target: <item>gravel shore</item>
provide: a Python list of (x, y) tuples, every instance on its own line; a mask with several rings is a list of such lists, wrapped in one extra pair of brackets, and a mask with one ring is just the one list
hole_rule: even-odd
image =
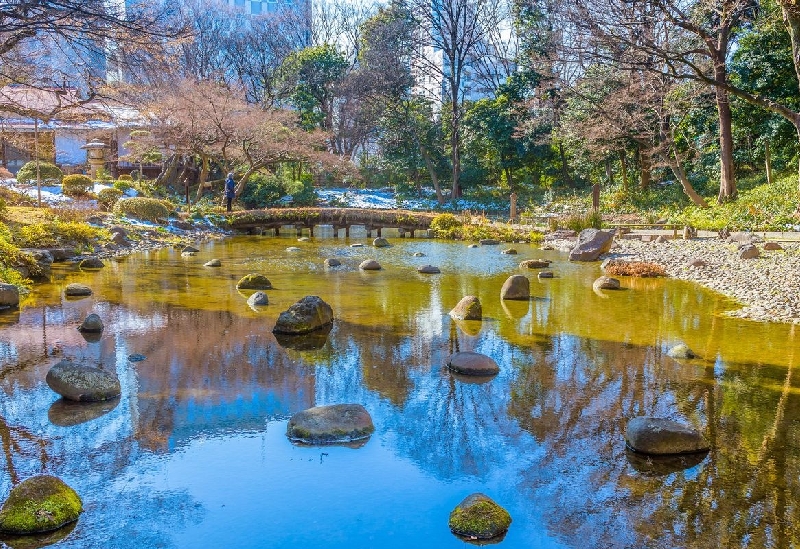
[[(661, 243), (647, 242), (631, 239), (616, 239), (610, 253), (603, 257), (623, 260), (652, 262), (663, 266), (670, 277), (694, 282), (732, 298), (742, 304), (743, 308), (727, 313), (731, 316), (759, 321), (782, 322), (800, 324), (800, 243), (781, 243), (782, 250), (764, 250), (762, 241), (755, 243), (761, 257), (753, 259), (739, 259), (737, 243), (729, 243), (716, 239), (671, 240)], [(689, 265), (694, 259), (702, 259), (706, 265), (698, 267)]]

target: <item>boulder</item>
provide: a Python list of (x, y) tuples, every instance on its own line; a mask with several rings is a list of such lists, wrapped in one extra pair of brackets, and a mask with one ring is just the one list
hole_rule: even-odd
[(272, 284), (266, 276), (261, 274), (251, 273), (241, 278), (238, 282), (236, 288), (240, 290), (250, 289), (255, 290), (263, 290), (272, 289)]
[(769, 251), (776, 251), (783, 250), (783, 248), (779, 243), (770, 241), (768, 242), (767, 242), (763, 245), (763, 249)]
[(46, 249), (23, 249), (22, 252), (33, 258), (33, 259), (37, 264), (41, 272), (35, 277), (38, 279), (45, 279), (49, 277), (51, 273), (51, 269), (54, 258), (50, 251)]
[(78, 266), (82, 269), (99, 269), (104, 267), (105, 265), (103, 261), (96, 257), (89, 257), (82, 260)]
[(55, 530), (77, 519), (83, 510), (81, 499), (76, 492), (59, 478), (48, 475), (39, 475), (27, 479), (14, 487), (0, 509), (0, 531), (11, 534), (28, 535)]
[(519, 252), (515, 249), (513, 248), (509, 248), (501, 251), (501, 254), (512, 255), (517, 255), (518, 253)]
[(130, 244), (129, 240), (125, 233), (121, 232), (112, 232), (111, 237), (111, 241), (115, 244), (121, 246), (129, 246)]
[(79, 283), (69, 283), (65, 288), (64, 295), (68, 297), (83, 297), (92, 295), (93, 292), (89, 286)]
[(95, 313), (90, 313), (83, 321), (78, 328), (79, 331), (84, 332), (94, 333), (98, 333), (103, 331), (104, 327), (103, 323), (100, 317)]
[(298, 412), (291, 417), (287, 425), (287, 436), (291, 441), (309, 444), (330, 444), (351, 442), (368, 438), (375, 430), (372, 419), (366, 409), (361, 404), (334, 404), (336, 405), (317, 406)]
[(487, 238), (488, 239), (483, 239), (479, 240), (479, 244), (482, 245), (499, 245), (500, 243), (499, 241), (495, 239)]
[(0, 309), (17, 309), (20, 301), (19, 289), (14, 285), (0, 282)]
[(196, 253), (200, 251), (200, 250), (192, 246), (188, 245), (184, 247), (183, 247), (181, 251), (184, 252), (192, 253)]
[(65, 261), (75, 256), (76, 250), (72, 248), (48, 248), (47, 250), (49, 251), (55, 262), (60, 262)]
[(116, 375), (94, 366), (73, 363), (67, 360), (62, 361), (51, 367), (46, 376), (46, 382), (51, 389), (66, 399), (74, 401), (89, 402), (108, 400), (119, 396), (121, 392), (120, 382)]
[(359, 269), (364, 270), (381, 270), (381, 265), (377, 261), (373, 259), (363, 261), (359, 266)]
[(455, 307), (449, 313), (451, 317), (461, 320), (482, 320), (482, 306), (478, 297), (476, 296), (468, 295), (461, 299)]
[(600, 255), (609, 251), (613, 243), (614, 232), (601, 230), (592, 228), (588, 228), (581, 231), (574, 248), (570, 251), (569, 258), (570, 261), (595, 261)]
[(506, 280), (501, 289), (500, 296), (502, 300), (526, 300), (530, 298), (530, 284), (528, 278), (522, 275), (512, 275)]
[(685, 344), (681, 343), (676, 345), (672, 347), (667, 351), (667, 355), (673, 358), (678, 359), (688, 359), (695, 358), (697, 355)]
[(467, 497), (454, 508), (449, 517), (449, 528), (454, 534), (470, 539), (491, 539), (502, 535), (506, 533), (512, 521), (510, 514), (503, 508), (483, 493), (474, 493)]
[(646, 454), (663, 455), (687, 454), (708, 451), (710, 446), (700, 432), (690, 427), (672, 420), (654, 417), (640, 416), (630, 420), (627, 425), (625, 437), (628, 447), (637, 452)]
[(594, 281), (593, 285), (593, 289), (598, 290), (615, 290), (620, 289), (620, 281), (615, 278), (607, 276), (601, 276)]
[(553, 271), (545, 270), (544, 271), (540, 271), (536, 276), (540, 279), (550, 279), (554, 278), (554, 274)]
[(387, 239), (380, 237), (373, 239), (373, 246), (378, 248), (389, 247), (390, 245)]
[(545, 268), (549, 267), (551, 261), (542, 259), (531, 259), (523, 261), (519, 264), (519, 268), (536, 269)]
[(439, 268), (435, 266), (426, 264), (426, 265), (419, 266), (417, 270), (419, 273), (426, 274), (438, 274), (441, 272)]
[(468, 351), (463, 351), (452, 354), (447, 360), (447, 365), (450, 370), (459, 374), (473, 376), (492, 376), (498, 374), (500, 370), (498, 364), (490, 357), (479, 353)]
[(332, 308), (318, 296), (307, 296), (302, 299), (291, 306), (285, 311), (281, 312), (272, 333), (295, 334), (303, 334), (324, 328), (333, 322), (333, 315)]
[(758, 249), (755, 245), (747, 244), (740, 247), (738, 253), (738, 257), (741, 259), (755, 259), (761, 257)]
[(209, 267), (221, 267), (221, 260), (217, 258), (213, 259), (212, 259), (204, 264), (204, 266)]
[(654, 243), (657, 244), (661, 244), (668, 243), (668, 239), (663, 235), (659, 235), (659, 236), (655, 238)]
[(324, 262), (324, 266), (327, 267), (336, 267), (341, 265), (341, 263), (338, 259), (334, 258), (326, 258)]
[(262, 291), (256, 291), (247, 299), (247, 303), (252, 307), (269, 305), (267, 304), (269, 303), (267, 294)]
[(739, 245), (751, 245), (761, 241), (759, 237), (750, 232), (743, 231), (741, 232), (736, 232), (732, 233), (727, 237), (726, 242), (729, 243), (733, 243)]

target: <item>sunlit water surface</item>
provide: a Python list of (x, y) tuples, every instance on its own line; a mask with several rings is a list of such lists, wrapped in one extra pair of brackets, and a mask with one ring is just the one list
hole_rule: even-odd
[[(110, 260), (101, 271), (82, 272), (72, 265), (55, 266), (52, 284), (38, 286), (19, 312), (0, 314), (0, 432), (4, 454), (0, 494), (30, 475), (46, 472), (62, 477), (82, 495), (86, 510), (74, 528), (57, 533), (59, 547), (80, 548), (409, 548), (464, 547), (447, 527), (449, 511), (468, 494), (483, 491), (508, 509), (514, 520), (501, 546), (512, 548), (713, 547), (794, 547), (800, 544), (799, 378), (794, 372), (799, 342), (793, 326), (761, 324), (720, 316), (735, 305), (721, 297), (680, 281), (623, 279), (623, 291), (593, 293), (599, 264), (570, 264), (564, 255), (518, 244), (519, 255), (500, 255), (500, 247), (467, 248), (463, 243), (393, 239), (391, 249), (349, 248), (353, 240), (238, 237), (204, 244), (192, 258), (169, 249)], [(667, 417), (700, 427), (714, 447), (702, 461), (663, 468), (625, 453), (624, 430), (627, 419), (643, 414)], [(361, 447), (294, 447), (285, 436), (286, 421), (293, 413), (317, 404), (362, 403), (373, 417), (377, 432)], [(123, 383), (119, 401), (81, 407), (65, 406), (43, 381), (49, 366), (65, 357), (115, 370)], [(270, 331), (279, 313), (305, 295), (319, 295), (333, 307), (336, 321), (327, 338), (302, 345), (277, 341)], [(528, 270), (533, 297), (529, 302), (500, 302), (500, 287), (523, 259), (549, 257), (556, 279), (540, 281)], [(454, 378), (443, 366), (448, 355), (460, 349), (490, 354), (501, 366), (501, 374), (484, 384)], [(265, 273), (273, 283), (268, 306), (255, 312), (234, 285), (249, 272)], [(468, 294), (480, 296), (484, 321), (454, 323), (447, 311)], [(87, 342), (75, 328), (89, 312), (98, 312), (106, 325), (100, 341)], [(70, 281), (89, 284), (95, 295), (82, 299), (64, 299), (62, 290)], [(683, 341), (703, 358), (676, 362), (665, 351)], [(358, 264), (370, 257), (384, 265), (379, 272), (359, 272)], [(427, 263), (441, 267), (441, 275), (418, 275), (415, 267)], [(325, 257), (338, 257), (344, 266), (325, 270)], [(203, 267), (210, 258), (221, 258), (222, 268)], [(26, 540), (8, 540), (8, 547), (27, 547)], [(131, 354), (145, 355), (143, 362), (128, 361)]]

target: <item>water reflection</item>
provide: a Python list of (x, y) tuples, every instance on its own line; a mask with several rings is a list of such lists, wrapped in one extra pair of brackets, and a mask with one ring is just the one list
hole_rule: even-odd
[[(302, 251), (288, 257), (286, 240), (245, 237), (206, 246), (192, 259), (170, 250), (133, 256), (92, 273), (61, 266), (54, 271), (54, 283), (37, 289), (13, 323), (0, 322), (0, 437), (5, 455), (0, 492), (29, 475), (45, 472), (60, 475), (84, 497), (87, 510), (60, 546), (85, 548), (142, 546), (329, 547), (463, 547), (447, 530), (447, 514), (466, 494), (482, 490), (509, 509), (515, 521), (502, 544), (509, 547), (792, 547), (800, 544), (799, 382), (793, 374), (798, 345), (794, 327), (762, 325), (718, 316), (731, 303), (684, 283), (664, 280), (625, 283), (630, 289), (600, 298), (591, 291), (598, 266), (570, 264), (556, 252), (546, 252), (561, 277), (536, 287), (537, 298), (526, 302), (501, 302), (498, 291), (519, 260), (545, 254), (524, 245), (513, 263), (483, 249), (470, 250), (470, 265), (463, 264), (463, 245), (423, 241), (393, 242), (393, 248), (363, 250), (332, 241), (304, 242)], [(296, 447), (285, 440), (285, 419), (312, 405), (359, 402), (371, 413), (377, 429), (370, 443), (358, 449)], [(701, 427), (714, 448), (703, 460), (666, 467), (627, 454), (623, 437), (626, 420), (639, 414), (666, 417)], [(95, 410), (61, 405), (43, 381), (48, 368), (63, 358), (115, 367), (124, 389), (120, 399)], [(337, 321), (311, 343), (280, 340), (271, 333), (278, 313), (305, 295), (319, 295), (333, 306)], [(443, 368), (447, 357), (458, 350), (488, 354), (500, 365), (501, 373), (486, 383), (466, 383)], [(273, 281), (269, 306), (257, 314), (246, 307), (234, 284), (247, 272), (263, 272)], [(355, 265), (372, 253), (385, 269), (365, 277), (355, 269), (323, 270), (321, 259), (338, 255)], [(466, 294), (480, 297), (484, 322), (455, 322), (446, 313)], [(88, 343), (75, 328), (90, 310), (98, 313), (106, 324), (105, 337)], [(64, 300), (59, 293), (67, 281), (89, 284), (96, 293), (81, 301)], [(416, 277), (413, 251), (443, 268), (435, 280)], [(667, 357), (666, 349), (682, 340), (705, 359), (682, 362)], [(224, 267), (211, 271), (201, 265), (216, 256)], [(298, 528), (298, 516), (314, 517)]]

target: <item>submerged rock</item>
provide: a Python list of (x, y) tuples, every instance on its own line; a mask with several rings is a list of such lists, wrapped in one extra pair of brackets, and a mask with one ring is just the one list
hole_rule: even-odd
[(266, 276), (261, 274), (252, 273), (247, 275), (246, 275), (239, 280), (236, 287), (241, 290), (245, 289), (262, 290), (272, 289), (272, 284)]
[(33, 534), (55, 530), (66, 524), (77, 520), (83, 509), (81, 500), (77, 493), (59, 478), (48, 475), (40, 475), (29, 478), (12, 488), (8, 498), (0, 509), (0, 531), (13, 534)]
[(553, 271), (546, 270), (542, 271), (541, 271), (537, 274), (537, 278), (542, 279), (549, 279), (554, 278), (554, 274)]
[(425, 274), (438, 274), (441, 272), (439, 268), (435, 266), (431, 265), (423, 265), (419, 267), (418, 267), (417, 271), (420, 273)]
[(672, 347), (667, 351), (667, 355), (673, 358), (680, 359), (688, 359), (695, 358), (696, 354), (685, 344), (681, 343), (676, 345)]
[(512, 521), (510, 514), (503, 508), (483, 493), (475, 493), (470, 495), (457, 505), (450, 515), (449, 520), (449, 528), (455, 535), (482, 540), (495, 538), (506, 533)]
[(93, 293), (90, 287), (86, 285), (78, 283), (69, 283), (65, 288), (64, 292), (65, 296), (70, 297), (80, 297), (89, 296)]
[(291, 306), (285, 311), (281, 312), (272, 333), (291, 334), (303, 334), (324, 328), (333, 322), (333, 315), (332, 308), (318, 296), (307, 296), (302, 299)]
[(221, 260), (217, 258), (213, 259), (212, 259), (204, 264), (204, 266), (209, 267), (221, 267)]
[(489, 356), (474, 352), (468, 351), (451, 354), (447, 361), (447, 365), (450, 370), (459, 374), (473, 376), (483, 376), (483, 377), (496, 375), (500, 369), (496, 362)]
[(50, 368), (46, 376), (46, 383), (54, 391), (66, 399), (74, 401), (87, 402), (101, 401), (111, 399), (120, 395), (121, 389), (118, 377), (114, 374), (93, 366), (73, 363), (67, 360), (63, 360)]
[(637, 452), (646, 454), (663, 455), (686, 454), (709, 451), (710, 446), (700, 432), (686, 425), (667, 419), (653, 417), (642, 416), (631, 419), (628, 423), (625, 436), (628, 447)]
[(325, 259), (324, 264), (327, 267), (336, 267), (341, 265), (341, 263), (338, 259), (334, 258), (329, 258)]
[(615, 278), (607, 276), (601, 276), (594, 281), (593, 286), (594, 290), (616, 290), (620, 289), (620, 281)]
[(291, 441), (309, 444), (328, 444), (345, 443), (368, 438), (375, 430), (372, 418), (364, 407), (359, 404), (335, 404), (337, 405), (318, 406), (296, 413), (290, 419), (287, 425), (287, 436)]
[(509, 248), (501, 251), (501, 254), (512, 255), (517, 255), (518, 251), (514, 248)]
[(501, 289), (500, 296), (502, 300), (526, 300), (530, 298), (530, 283), (527, 277), (520, 275), (512, 275), (506, 280)]
[(455, 307), (449, 313), (452, 318), (463, 320), (482, 320), (482, 304), (477, 296), (468, 295), (461, 299)]

